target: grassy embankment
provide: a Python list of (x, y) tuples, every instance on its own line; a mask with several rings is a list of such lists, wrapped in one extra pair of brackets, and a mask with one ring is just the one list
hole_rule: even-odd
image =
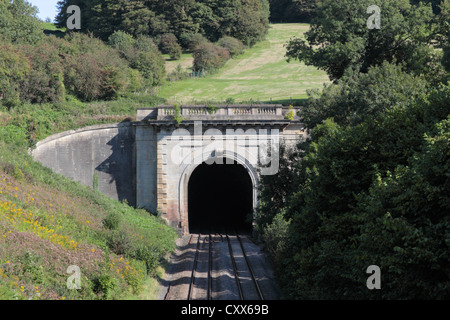
[[(251, 48), (247, 49), (245, 53), (240, 56), (228, 61), (226, 65), (215, 74), (199, 79), (191, 79), (169, 83), (161, 89), (160, 97), (167, 99), (169, 102), (190, 103), (201, 101), (224, 101), (228, 99), (238, 102), (246, 102), (251, 101), (269, 103), (270, 101), (285, 104), (305, 99), (307, 89), (322, 88), (324, 83), (329, 83), (329, 79), (325, 72), (296, 61), (287, 62), (285, 56), (286, 49), (285, 45), (291, 38), (302, 36), (309, 28), (308, 24), (296, 24), (272, 24), (266, 39)], [(168, 72), (174, 70), (179, 63), (182, 68), (191, 71), (193, 58), (190, 54), (184, 54), (179, 61), (167, 61)]]
[[(161, 266), (162, 258), (174, 248), (175, 232), (160, 219), (143, 210), (134, 209), (126, 204), (115, 201), (99, 193), (54, 173), (32, 160), (27, 151), (34, 143), (54, 133), (94, 124), (126, 121), (135, 116), (136, 108), (155, 104), (155, 98), (146, 98), (140, 101), (138, 97), (106, 102), (83, 103), (69, 96), (65, 102), (60, 104), (26, 105), (10, 110), (0, 110), (0, 299), (154, 299), (158, 287), (157, 278), (164, 271)], [(72, 274), (66, 272), (71, 265), (79, 266), (81, 273), (81, 290), (70, 290), (67, 286), (67, 281)]]

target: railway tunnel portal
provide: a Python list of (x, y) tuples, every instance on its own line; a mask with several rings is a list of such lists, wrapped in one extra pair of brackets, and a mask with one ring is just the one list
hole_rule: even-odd
[(258, 205), (259, 182), (262, 175), (273, 175), (278, 173), (279, 158), (278, 149), (281, 142), (288, 147), (294, 145), (299, 138), (308, 135), (297, 116), (289, 113), (297, 111), (278, 105), (227, 105), (223, 106), (167, 106), (139, 109), (136, 121), (83, 128), (58, 134), (41, 141), (31, 153), (35, 159), (53, 170), (81, 183), (92, 187), (97, 180), (97, 190), (111, 197), (161, 215), (169, 224), (177, 228), (181, 234), (202, 231), (216, 231), (220, 228), (236, 228), (250, 232), (252, 225), (252, 214)]

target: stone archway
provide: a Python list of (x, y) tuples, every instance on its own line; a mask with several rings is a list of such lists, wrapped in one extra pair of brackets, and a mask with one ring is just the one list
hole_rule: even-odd
[(247, 171), (241, 164), (226, 162), (226, 158), (220, 164), (215, 163), (211, 164), (203, 163), (197, 166), (191, 175), (188, 184), (188, 225), (190, 233), (201, 233), (220, 232), (220, 233), (236, 231), (243, 232), (251, 232), (252, 226), (250, 217), (253, 212), (253, 187), (251, 179)]
[[(182, 172), (179, 185), (179, 217), (184, 233), (189, 233), (189, 182), (195, 170), (202, 164), (206, 162), (211, 163), (219, 157), (215, 157), (211, 156), (211, 153), (205, 153), (193, 161), (192, 164), (185, 165), (181, 168)], [(241, 166), (244, 171), (248, 174), (249, 180), (251, 183), (251, 208), (253, 212), (258, 206), (258, 193), (259, 179), (257, 171), (249, 161), (242, 156), (234, 152), (229, 152), (225, 151), (220, 156), (220, 158), (233, 160), (232, 161), (237, 165)], [(222, 165), (226, 165), (224, 161)]]

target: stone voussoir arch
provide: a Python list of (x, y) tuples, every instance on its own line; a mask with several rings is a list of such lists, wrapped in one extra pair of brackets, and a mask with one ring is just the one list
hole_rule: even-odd
[(258, 206), (258, 194), (260, 178), (255, 167), (246, 157), (235, 151), (225, 150), (217, 152), (218, 151), (210, 152), (204, 152), (196, 157), (192, 161), (187, 164), (180, 165), (180, 171), (181, 173), (178, 188), (179, 196), (179, 217), (180, 221), (186, 223), (186, 227), (189, 228), (188, 213), (188, 185), (193, 172), (197, 169), (200, 164), (220, 158), (233, 160), (238, 164), (244, 167), (250, 177), (252, 184), (252, 199), (253, 201), (252, 206), (255, 210)]

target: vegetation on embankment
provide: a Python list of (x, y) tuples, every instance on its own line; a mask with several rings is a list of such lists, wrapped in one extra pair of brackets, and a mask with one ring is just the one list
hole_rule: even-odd
[[(119, 101), (83, 103), (73, 98), (62, 104), (28, 104), (0, 114), (0, 299), (124, 299), (128, 298), (139, 299), (143, 293), (148, 299), (149, 284), (156, 275), (163, 259), (175, 247), (176, 232), (161, 219), (144, 210), (135, 209), (126, 204), (108, 198), (98, 192), (62, 177), (34, 161), (28, 153), (28, 149), (35, 142), (53, 133), (87, 125), (108, 122), (119, 122), (135, 116), (136, 106), (150, 105), (130, 98)], [(72, 265), (79, 266), (81, 273), (81, 290), (69, 290), (66, 281), (72, 274), (67, 272), (67, 268)]]
[[(138, 107), (154, 106), (161, 100), (148, 95), (131, 94), (113, 101), (83, 102), (70, 95), (66, 95), (63, 101), (37, 104), (27, 103), (0, 110), (0, 299), (123, 299), (130, 298), (139, 299), (143, 293), (149, 299), (148, 292), (156, 290), (148, 287), (152, 282), (155, 287), (154, 278), (165, 255), (173, 250), (176, 233), (159, 218), (144, 210), (135, 209), (54, 173), (33, 160), (27, 151), (37, 142), (55, 133), (95, 124), (120, 122), (133, 120)], [(81, 290), (68, 290), (67, 280), (72, 274), (67, 273), (67, 268), (72, 265), (80, 266), (81, 276)]]
[[(278, 175), (262, 177), (260, 207), (258, 217), (258, 231), (272, 257), (285, 297), (292, 299), (371, 299), (449, 300), (450, 296), (449, 237), (450, 187), (450, 36), (448, 25), (450, 18), (450, 0), (424, 1), (394, 0), (376, 1), (320, 0), (321, 7), (304, 39), (292, 39), (288, 46), (288, 56), (326, 71), (334, 82), (310, 94), (299, 115), (311, 135), (291, 150), (284, 150)], [(367, 29), (366, 7), (379, 4), (382, 14), (382, 29)], [(379, 272), (372, 273), (370, 266), (379, 266)], [(431, 3), (439, 4), (440, 11), (434, 11)]]

